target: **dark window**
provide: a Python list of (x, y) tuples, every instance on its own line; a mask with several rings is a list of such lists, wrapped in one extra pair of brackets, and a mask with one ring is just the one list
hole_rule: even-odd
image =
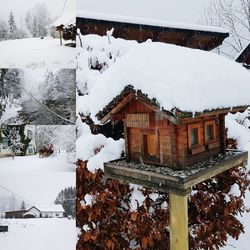
[(194, 146), (199, 144), (199, 129), (197, 128), (191, 128), (190, 131), (190, 142), (191, 146)]
[(214, 125), (210, 125), (206, 126), (206, 137), (207, 141), (210, 141), (214, 139), (213, 126)]
[(215, 123), (215, 121), (214, 120), (212, 121), (206, 121), (205, 124), (205, 139), (206, 143), (208, 143), (214, 141), (216, 139), (215, 126), (216, 128)]

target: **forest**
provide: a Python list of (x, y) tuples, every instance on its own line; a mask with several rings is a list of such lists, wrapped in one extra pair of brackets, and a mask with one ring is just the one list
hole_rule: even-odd
[(10, 119), (12, 122), (22, 120), (24, 123), (44, 125), (49, 125), (58, 124), (62, 125), (69, 124), (73, 124), (75, 119), (75, 69), (47, 70), (0, 69), (0, 84), (1, 88), (0, 93), (0, 120), (2, 124)]

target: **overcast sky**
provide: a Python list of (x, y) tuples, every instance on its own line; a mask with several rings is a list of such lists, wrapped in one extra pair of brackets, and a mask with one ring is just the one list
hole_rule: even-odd
[(5, 0), (7, 1), (2, 0), (2, 3), (0, 9), (0, 19), (8, 20), (7, 19), (11, 10), (15, 14), (17, 21), (18, 21), (25, 16), (26, 12), (38, 3), (45, 3), (48, 9), (53, 17), (58, 16), (60, 16), (61, 12), (62, 12), (65, 1), (66, 1), (67, 8), (73, 8), (71, 7), (75, 4), (71, 4), (76, 0), (23, 0), (25, 1), (17, 0)]
[[(24, 198), (28, 201), (32, 202), (32, 203), (45, 205), (53, 203), (57, 196), (60, 191), (66, 187), (75, 186), (75, 173), (60, 173), (56, 173), (40, 174), (33, 173), (35, 174), (23, 173), (24, 174), (16, 173), (0, 173), (0, 185), (1, 185)], [(4, 190), (0, 186), (0, 196), (11, 196), (12, 194)]]
[(76, 0), (76, 7), (79, 12), (81, 10), (109, 13), (120, 15), (126, 15), (138, 17), (151, 18), (171, 21), (182, 22), (194, 23), (198, 24), (201, 18), (202, 13), (211, 0), (188, 0), (190, 1), (182, 0), (118, 0)]

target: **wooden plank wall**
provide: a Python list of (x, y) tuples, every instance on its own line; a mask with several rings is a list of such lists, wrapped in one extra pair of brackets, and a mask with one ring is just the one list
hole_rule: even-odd
[[(183, 120), (182, 124), (176, 125), (167, 120), (162, 118), (160, 114), (153, 111), (144, 104), (137, 100), (132, 100), (120, 113), (116, 114), (112, 117), (122, 117), (126, 118), (128, 113), (131, 120), (127, 123), (125, 121), (125, 131), (127, 131), (127, 142), (126, 146), (128, 159), (134, 161), (144, 161), (144, 162), (170, 166), (177, 169), (182, 169), (186, 166), (194, 163), (198, 161), (204, 160), (218, 154), (222, 151), (224, 140), (224, 116), (220, 116), (218, 120), (216, 116), (210, 116), (203, 118), (190, 118)], [(188, 124), (200, 123), (200, 141), (205, 149), (203, 153), (192, 154), (189, 147), (188, 139)], [(144, 154), (145, 148), (143, 145), (143, 136), (148, 133), (155, 134), (157, 145), (157, 155), (155, 159), (146, 159)], [(205, 121), (215, 120), (215, 134), (216, 140), (213, 144), (214, 148), (209, 148), (205, 143), (205, 129), (204, 127)], [(132, 118), (141, 117), (135, 114), (143, 114), (144, 120), (142, 127), (138, 127), (139, 123), (134, 126), (132, 126), (134, 122)], [(146, 121), (149, 117), (149, 123)]]

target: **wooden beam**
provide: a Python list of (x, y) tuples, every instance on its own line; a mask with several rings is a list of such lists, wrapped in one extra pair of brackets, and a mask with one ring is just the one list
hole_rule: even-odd
[(62, 30), (59, 30), (60, 38), (60, 45), (62, 45)]
[(188, 250), (188, 196), (182, 196), (171, 193), (169, 195), (170, 218), (170, 250)]
[(114, 105), (114, 108), (101, 119), (101, 123), (103, 124), (107, 122), (113, 114), (115, 114), (121, 110), (123, 108), (130, 102), (135, 98), (135, 94), (133, 93), (128, 94), (125, 98), (124, 98), (116, 105)]

